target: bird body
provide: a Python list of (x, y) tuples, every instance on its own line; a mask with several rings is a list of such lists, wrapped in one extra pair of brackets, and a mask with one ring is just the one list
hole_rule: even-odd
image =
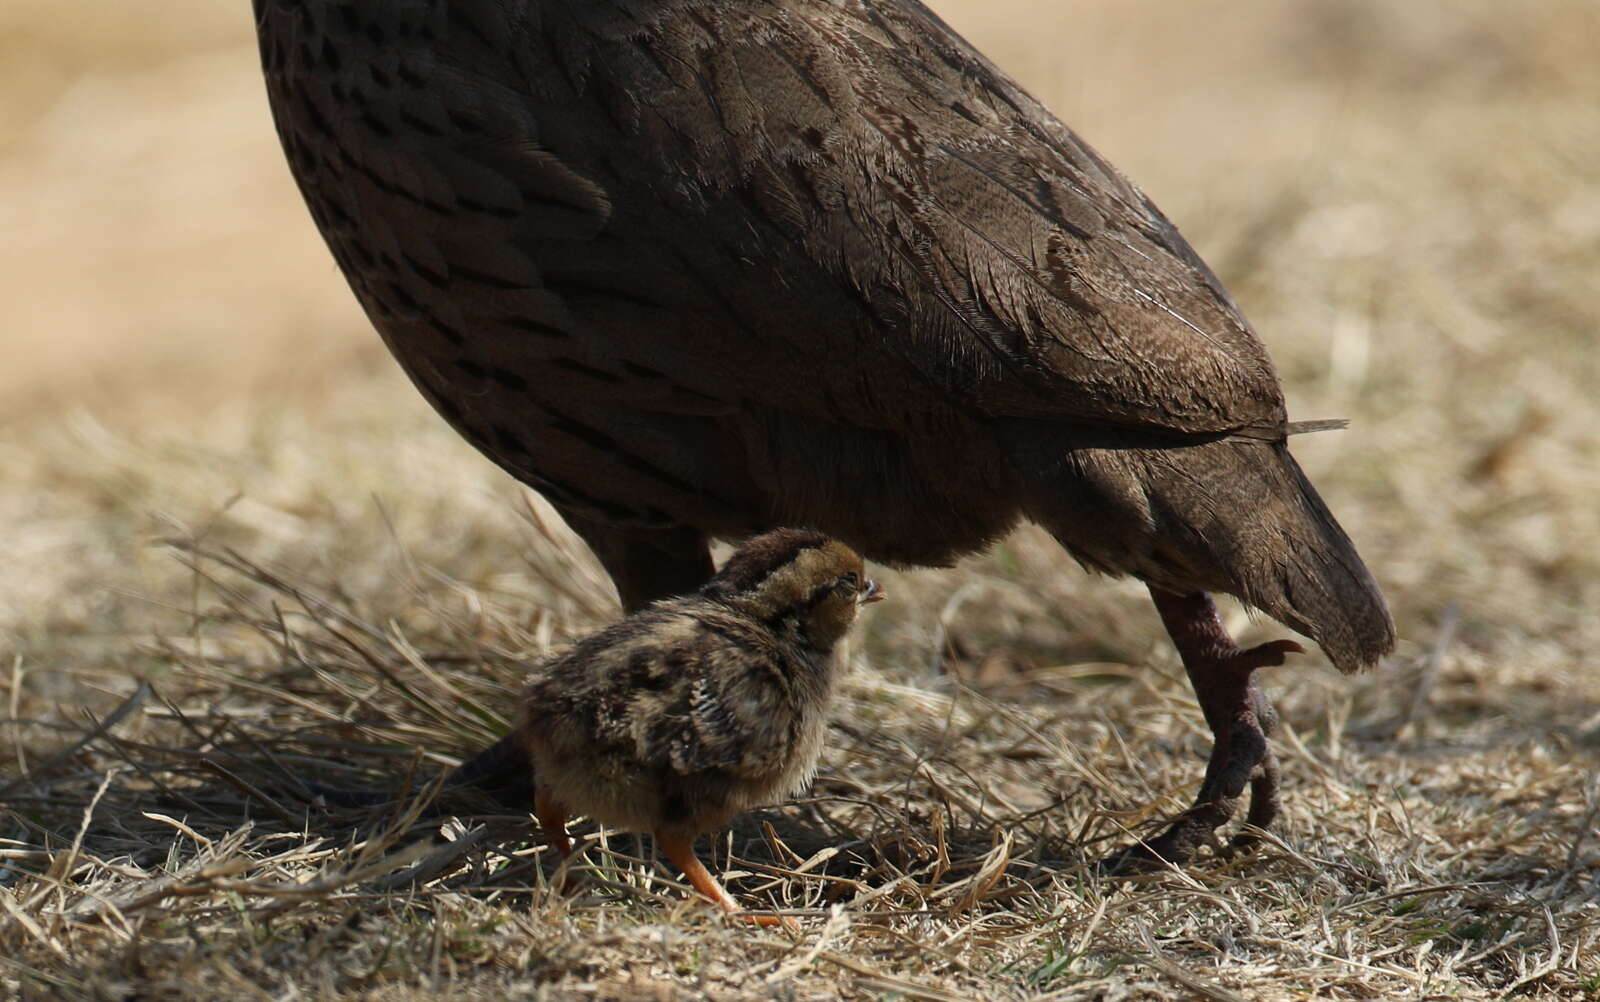
[[(861, 605), (883, 597), (877, 585), (865, 577), (861, 558), (842, 544), (810, 531), (779, 530), (749, 540), (699, 592), (654, 603), (575, 644), (571, 649), (533, 669), (512, 739), (531, 763), (537, 811), (557, 847), (567, 847), (563, 825), (568, 814), (584, 814), (609, 826), (651, 833), (694, 880), (704, 872), (687, 848), (696, 837), (751, 807), (777, 802), (809, 784), (817, 764), (839, 661), (836, 649)], [(705, 892), (720, 903), (728, 900), (713, 880)]]
[(548, 498), (603, 561), (629, 610), (697, 588), (713, 572), (707, 543), (783, 525), (813, 525), (884, 563), (940, 566), (985, 547), (1026, 517), (1043, 525), (1082, 563), (1109, 574), (1134, 574), (1164, 595), (1230, 592), (1317, 641), (1342, 671), (1372, 665), (1394, 643), (1381, 594), (1350, 542), (1289, 456), (1284, 401), (1268, 354), (1215, 276), (1142, 192), (917, 0), (254, 0), (268, 93), (287, 157), (315, 220), (368, 315), (424, 397), (478, 449)]
[[(367, 4), (262, 0), (264, 49), (280, 127), (313, 212), (368, 312), (420, 389), (484, 452), (579, 514), (615, 526), (689, 525), (732, 536), (838, 509), (832, 490), (807, 490), (806, 453), (825, 450), (879, 476), (880, 503), (858, 505), (858, 537), (884, 536), (904, 563), (946, 563), (1008, 529), (1022, 513), (1014, 501), (978, 512), (970, 500), (1006, 469), (1010, 439), (1030, 439), (1029, 419), (1209, 435), (1281, 427), (1284, 409), (1269, 360), (1209, 273), (1143, 195), (918, 4), (825, 2), (492, 3), (485, 0)], [(907, 513), (939, 514), (956, 523), (907, 540)], [(962, 456), (991, 455), (992, 462), (953, 472), (943, 448), (954, 434)], [(982, 274), (963, 263), (981, 251)]]
[(654, 604), (585, 642), (550, 665), (527, 688), (522, 736), (531, 760), (547, 766), (536, 771), (557, 801), (613, 827), (651, 832), (666, 818), (684, 816), (698, 832), (718, 827), (746, 809), (779, 801), (809, 783), (820, 748), (834, 669), (828, 654), (787, 644), (762, 625), (693, 597)]

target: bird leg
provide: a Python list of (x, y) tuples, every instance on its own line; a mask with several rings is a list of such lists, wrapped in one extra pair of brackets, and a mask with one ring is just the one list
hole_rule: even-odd
[[(1199, 848), (1232, 816), (1247, 783), (1252, 788), (1247, 822), (1261, 830), (1271, 825), (1279, 810), (1279, 768), (1268, 741), (1279, 717), (1254, 675), (1259, 668), (1283, 664), (1286, 654), (1303, 652), (1303, 646), (1291, 640), (1277, 640), (1244, 650), (1234, 644), (1208, 594), (1177, 595), (1150, 587), (1153, 601), (1178, 651), (1215, 741), (1202, 785), (1193, 806), (1158, 837), (1121, 851), (1102, 864), (1112, 873), (1141, 869), (1161, 860), (1180, 865), (1188, 862)], [(1232, 849), (1248, 849), (1260, 836), (1242, 834), (1233, 840)]]
[(562, 516), (571, 528), (582, 538), (604, 567), (616, 587), (624, 612), (634, 612), (656, 600), (695, 591), (704, 585), (715, 572), (706, 536), (687, 528), (631, 531), (598, 523), (563, 509)]
[[(546, 840), (559, 854), (563, 864), (573, 856), (573, 846), (566, 832), (567, 810), (548, 793), (536, 787), (534, 795), (535, 815)], [(575, 884), (567, 879), (566, 868), (564, 864), (558, 868), (554, 889), (569, 895), (577, 890)]]
[(778, 916), (742, 914), (743, 910), (699, 860), (693, 850), (693, 839), (658, 831), (653, 834), (657, 845), (668, 859), (678, 866), (695, 890), (728, 913), (737, 915), (744, 920), (761, 926), (795, 928), (795, 922)]
[(535, 789), (535, 814), (547, 842), (565, 859), (572, 855), (573, 849), (565, 828), (567, 817), (565, 808), (544, 791)]

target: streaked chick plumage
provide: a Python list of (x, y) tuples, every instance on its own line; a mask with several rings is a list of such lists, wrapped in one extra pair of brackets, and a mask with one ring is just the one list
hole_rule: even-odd
[(697, 889), (730, 911), (738, 908), (693, 855), (693, 840), (749, 808), (780, 801), (808, 784), (817, 764), (839, 660), (837, 650), (862, 604), (883, 596), (851, 549), (816, 532), (789, 529), (758, 536), (737, 550), (712, 580), (695, 594), (658, 601), (600, 631), (533, 670), (511, 739), (532, 766), (536, 813), (552, 843), (566, 855), (565, 820), (579, 813), (611, 827), (651, 833), (664, 853), (682, 868)]

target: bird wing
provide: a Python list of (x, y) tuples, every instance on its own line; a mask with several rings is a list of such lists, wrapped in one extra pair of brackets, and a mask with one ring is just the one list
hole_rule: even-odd
[(642, 771), (663, 771), (685, 776), (714, 771), (754, 780), (780, 771), (791, 749), (798, 722), (780, 661), (782, 656), (770, 635), (749, 625), (662, 608), (624, 621), (593, 636), (541, 671), (528, 688), (527, 701), (573, 751), (624, 762)]
[(670, 13), (590, 24), (585, 79), (622, 133), (614, 145), (650, 165), (649, 190), (631, 186), (626, 170), (600, 183), (613, 191), (614, 232), (633, 226), (670, 251), (672, 283), (703, 290), (697, 304), (679, 300), (686, 336), (707, 337), (708, 319), (738, 327), (725, 349), (734, 358), (753, 341), (768, 352), (731, 382), (753, 400), (892, 424), (938, 400), (990, 415), (1143, 427), (1206, 435), (1252, 429), (1281, 434), (1285, 407), (1267, 352), (1213, 274), (1148, 198), (1055, 117), (915, 0), (862, 3), (789, 0), (762, 5), (650, 4)]
[(768, 672), (770, 659), (756, 665), (742, 658), (733, 671), (705, 670), (696, 673), (670, 712), (651, 721), (657, 732), (642, 740), (638, 746), (677, 773), (685, 776), (714, 770), (753, 780), (780, 772), (792, 742), (794, 716), (785, 700), (783, 689)]
[[(1206, 437), (1243, 431), (1281, 437), (1285, 410), (1266, 351), (1212, 274), (1145, 195), (916, 0), (622, 0), (601, 4), (508, 4), (498, 0), (456, 0), (444, 10), (395, 4), (372, 29), (369, 59), (318, 58), (307, 19), (335, 19), (334, 8), (265, 9), (263, 57), (291, 160), (300, 162), (308, 201), (358, 294), (416, 381), (444, 412), (484, 410), (476, 425), (494, 423), (480, 397), (501, 395), (559, 425), (570, 409), (603, 398), (620, 414), (718, 416), (767, 408), (898, 431), (925, 426), (942, 412), (1154, 429)], [(515, 434), (493, 435), (480, 426), (477, 438), (499, 454), (517, 451)]]

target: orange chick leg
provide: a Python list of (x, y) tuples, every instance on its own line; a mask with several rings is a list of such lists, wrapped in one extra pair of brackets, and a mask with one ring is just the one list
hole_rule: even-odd
[[(566, 833), (566, 809), (547, 794), (536, 790), (535, 795), (535, 815), (546, 840), (559, 854), (564, 862), (572, 856), (573, 846)], [(574, 883), (567, 880), (564, 867), (558, 870), (556, 889), (565, 893), (572, 893), (576, 891)]]
[(745, 920), (761, 926), (780, 926), (792, 929), (797, 928), (797, 923), (779, 916), (767, 915), (739, 914), (744, 911), (704, 866), (693, 851), (693, 839), (657, 832), (654, 836), (657, 845), (668, 859), (680, 868), (690, 883), (699, 893), (724, 910)]
[(547, 841), (564, 859), (572, 855), (572, 844), (566, 833), (566, 812), (564, 807), (542, 791), (535, 791), (535, 815)]

